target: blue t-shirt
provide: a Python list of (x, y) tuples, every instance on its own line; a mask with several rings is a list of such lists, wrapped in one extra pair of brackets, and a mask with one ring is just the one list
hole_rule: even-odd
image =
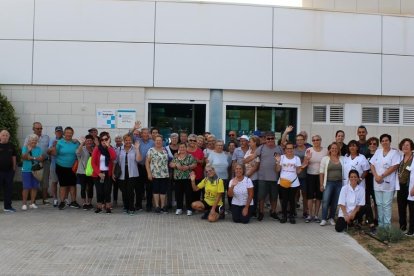
[(79, 142), (67, 141), (65, 139), (61, 139), (57, 142), (56, 149), (56, 164), (62, 167), (66, 167), (67, 168), (72, 167), (74, 163), (77, 158), (76, 153), (77, 148), (79, 147)]
[[(31, 172), (32, 164), (33, 164), (31, 160), (23, 160), (22, 172)], [(39, 157), (42, 155), (42, 151), (40, 147), (38, 146), (37, 146), (31, 150), (31, 156), (35, 157)], [(28, 151), (27, 145), (22, 148), (22, 153), (23, 155), (27, 153)], [(34, 163), (38, 163), (38, 161), (33, 161)]]

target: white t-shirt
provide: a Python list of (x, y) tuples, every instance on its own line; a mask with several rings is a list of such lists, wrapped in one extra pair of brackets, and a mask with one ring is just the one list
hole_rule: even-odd
[(281, 165), (280, 177), (278, 181), (278, 185), (280, 182), (280, 178), (282, 178), (287, 179), (291, 181), (295, 180), (294, 181), (291, 185), (291, 187), (297, 187), (301, 185), (297, 176), (296, 168), (301, 166), (301, 162), (299, 157), (295, 156), (294, 155), (292, 159), (289, 159), (284, 155), (281, 156), (280, 167)]
[(108, 171), (109, 169), (107, 165), (106, 167), (105, 160), (105, 156), (101, 154), (100, 157), (100, 171)]
[[(338, 205), (342, 205), (346, 207), (346, 211), (349, 215), (357, 206), (364, 206), (365, 204), (365, 189), (359, 185), (356, 186), (354, 190), (349, 183), (341, 188), (340, 197), (339, 195)], [(344, 217), (344, 215), (341, 208), (339, 208), (338, 217)]]
[[(400, 154), (397, 150), (393, 149), (390, 150), (384, 158), (383, 153), (383, 149), (377, 149), (374, 155), (370, 160), (370, 163), (375, 166), (376, 174), (381, 175), (389, 168), (400, 163), (401, 158)], [(398, 171), (394, 171), (393, 173), (385, 177), (383, 183), (379, 184), (373, 178), (374, 187), (374, 191), (382, 191), (386, 192), (395, 191), (397, 172)]]
[[(245, 206), (248, 198), (248, 190), (246, 189), (253, 188), (253, 184), (249, 177), (243, 177), (245, 178), (241, 181), (234, 187), (233, 192), (232, 204), (239, 206)], [(232, 183), (233, 181), (237, 181), (235, 178), (231, 180), (229, 184), (229, 188), (233, 186)], [(250, 205), (254, 204), (252, 199)]]
[[(411, 196), (410, 193), (411, 191), (414, 187), (414, 172), (410, 174), (409, 183), (409, 189), (408, 192), (409, 190), (408, 198), (406, 198), (410, 201), (414, 201), (414, 196)], [(413, 170), (413, 165), (411, 165), (411, 170)]]
[(323, 148), (318, 152), (314, 150), (313, 146), (312, 148), (306, 149), (311, 153), (311, 157), (310, 159), (307, 168), (307, 173), (311, 175), (319, 175), (320, 165), (322, 158), (328, 154), (328, 153), (327, 149)]
[[(370, 166), (367, 160), (364, 155), (360, 154), (353, 159), (352, 160), (351, 156), (345, 156), (343, 160), (343, 186), (347, 184), (348, 184), (348, 175), (350, 170), (357, 170), (358, 172), (360, 177), (361, 177), (364, 171), (369, 171), (370, 167)], [(365, 178), (359, 185), (363, 187), (365, 190)]]

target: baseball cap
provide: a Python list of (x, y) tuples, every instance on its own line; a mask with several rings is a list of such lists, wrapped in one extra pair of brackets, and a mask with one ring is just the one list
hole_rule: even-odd
[(97, 130), (96, 128), (92, 128), (87, 131), (89, 132), (94, 131), (98, 131)]
[(55, 128), (55, 132), (60, 131), (64, 132), (63, 131), (63, 127), (61, 126), (56, 126)]

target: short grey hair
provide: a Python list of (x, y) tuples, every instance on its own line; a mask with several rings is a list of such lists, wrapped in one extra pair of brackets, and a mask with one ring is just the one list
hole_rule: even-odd
[(36, 141), (36, 143), (39, 139), (39, 137), (35, 134), (32, 134), (28, 135), (28, 141), (27, 139), (28, 143), (32, 141)]
[(176, 133), (171, 133), (170, 136), (170, 138), (177, 138), (180, 136)]

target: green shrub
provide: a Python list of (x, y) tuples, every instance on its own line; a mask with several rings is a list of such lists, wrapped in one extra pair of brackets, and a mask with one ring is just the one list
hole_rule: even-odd
[(388, 241), (394, 243), (396, 243), (404, 239), (404, 234), (398, 227), (392, 226), (390, 227), (382, 227), (378, 228), (377, 233), (378, 238), (383, 241)]
[(21, 154), (19, 148), (19, 143), (17, 137), (18, 122), (18, 118), (16, 117), (14, 108), (5, 95), (3, 95), (0, 90), (0, 129), (7, 129), (11, 135), (10, 140), (10, 141), (15, 147), (18, 155), (17, 160), (18, 158), (18, 163), (20, 163), (20, 158)]

